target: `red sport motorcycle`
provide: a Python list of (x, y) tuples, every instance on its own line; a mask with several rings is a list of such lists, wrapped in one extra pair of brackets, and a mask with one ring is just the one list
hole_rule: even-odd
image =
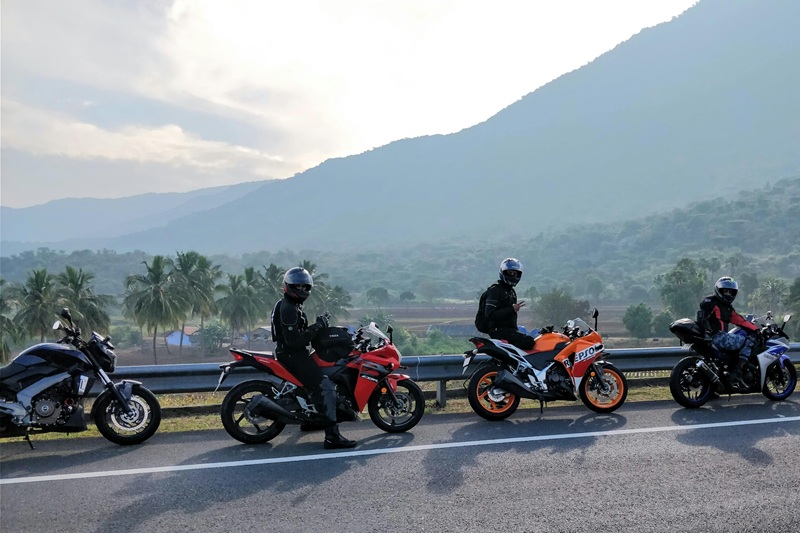
[(607, 355), (600, 334), (596, 331), (598, 312), (594, 310), (592, 316), (595, 320), (594, 329), (580, 318), (569, 320), (561, 332), (553, 331), (552, 326), (545, 328), (536, 338), (533, 350), (525, 351), (501, 340), (478, 337), (470, 339), (475, 348), (464, 353), (464, 373), (476, 355), (486, 355), (492, 358), (489, 362), (480, 365), (470, 376), (467, 392), (470, 405), (477, 414), (488, 420), (503, 420), (515, 412), (522, 397), (542, 402), (560, 400), (574, 401), (579, 398), (590, 409), (599, 413), (609, 413), (619, 408), (625, 401), (628, 389), (626, 378), (620, 370), (602, 359)]
[[(384, 431), (392, 433), (408, 431), (418, 423), (424, 414), (424, 397), (420, 387), (406, 375), (395, 372), (406, 367), (400, 365), (401, 355), (391, 338), (392, 328), (387, 328), (388, 336), (381, 331), (373, 321), (368, 326), (359, 328), (352, 338), (346, 328), (325, 328), (316, 336), (311, 357), (337, 387), (337, 418), (341, 421), (351, 420), (353, 411), (362, 412), (365, 406), (373, 423)], [(233, 387), (224, 398), (221, 408), (222, 423), (227, 432), (235, 439), (248, 444), (266, 443), (281, 433), (287, 424), (313, 423), (319, 420), (316, 408), (309, 398), (309, 392), (298, 379), (281, 364), (272, 353), (230, 349), (235, 361), (223, 365), (217, 389), (234, 368), (245, 366), (263, 371), (263, 377), (243, 382)], [(250, 404), (258, 396), (257, 407)]]

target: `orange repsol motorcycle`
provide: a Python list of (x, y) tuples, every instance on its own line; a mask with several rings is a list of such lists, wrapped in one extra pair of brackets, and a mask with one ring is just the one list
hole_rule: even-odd
[(543, 402), (559, 400), (575, 401), (579, 397), (588, 408), (599, 413), (613, 412), (624, 403), (628, 390), (626, 378), (621, 371), (603, 359), (606, 354), (600, 334), (596, 331), (598, 311), (594, 309), (592, 316), (595, 320), (594, 330), (580, 318), (569, 320), (561, 332), (554, 331), (552, 326), (544, 329), (535, 339), (534, 349), (522, 350), (502, 340), (479, 337), (469, 339), (476, 347), (464, 353), (464, 374), (476, 356), (488, 355), (492, 360), (479, 365), (472, 373), (468, 385), (468, 399), (475, 413), (488, 420), (503, 420), (515, 412), (522, 398), (534, 399)]

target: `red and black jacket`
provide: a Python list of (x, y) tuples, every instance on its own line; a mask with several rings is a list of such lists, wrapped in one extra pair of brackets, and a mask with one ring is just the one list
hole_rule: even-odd
[(721, 331), (726, 332), (729, 330), (730, 324), (741, 327), (749, 331), (755, 331), (758, 329), (755, 324), (747, 320), (736, 312), (731, 305), (721, 300), (715, 295), (709, 295), (701, 302), (700, 307), (704, 314), (707, 326), (712, 335)]

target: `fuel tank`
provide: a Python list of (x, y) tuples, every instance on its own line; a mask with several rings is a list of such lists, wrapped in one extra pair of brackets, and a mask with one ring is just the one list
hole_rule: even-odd
[(53, 343), (42, 343), (27, 348), (11, 361), (7, 366), (0, 368), (0, 386), (13, 391), (22, 390), (37, 380), (73, 369), (83, 372), (92, 370), (92, 365), (86, 356), (81, 352), (68, 345)]

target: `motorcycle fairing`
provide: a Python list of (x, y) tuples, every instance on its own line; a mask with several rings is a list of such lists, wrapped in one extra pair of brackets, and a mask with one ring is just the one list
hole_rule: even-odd
[(299, 379), (295, 376), (269, 352), (257, 352), (245, 350), (231, 350), (231, 354), (247, 359), (251, 359), (258, 364), (258, 368), (265, 370), (284, 380), (288, 381), (299, 387), (303, 386)]
[(787, 364), (791, 363), (790, 358), (785, 354), (788, 350), (789, 346), (776, 339), (771, 339), (767, 344), (767, 350), (758, 354), (756, 357), (759, 363), (760, 377), (759, 387), (763, 387), (766, 380), (767, 368), (777, 360), (783, 370)]

